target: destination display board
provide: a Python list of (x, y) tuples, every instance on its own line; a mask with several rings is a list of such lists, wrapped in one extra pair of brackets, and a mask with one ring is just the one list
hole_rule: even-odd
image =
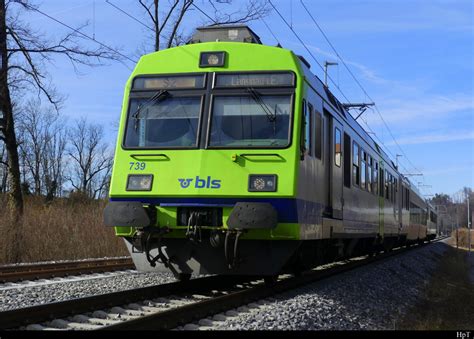
[(215, 88), (231, 88), (254, 87), (294, 87), (295, 80), (294, 79), (294, 75), (291, 73), (248, 73), (244, 74), (216, 74)]
[(148, 77), (144, 77), (136, 78), (133, 83), (133, 90), (151, 90), (162, 89), (166, 90), (177, 89), (195, 89), (204, 88), (204, 75), (185, 75), (183, 76), (168, 76)]

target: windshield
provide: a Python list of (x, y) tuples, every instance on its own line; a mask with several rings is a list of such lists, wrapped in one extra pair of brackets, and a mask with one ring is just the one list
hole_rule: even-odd
[(287, 95), (262, 95), (253, 93), (249, 96), (245, 95), (239, 96), (219, 96), (214, 98), (212, 116), (209, 146), (220, 147), (283, 147), (288, 145), (289, 141), (291, 102), (291, 96)]
[(141, 99), (131, 99), (125, 142), (125, 147), (151, 147), (155, 148), (178, 147), (195, 147), (197, 144), (198, 124), (201, 107), (201, 97), (174, 97), (168, 94), (166, 95), (155, 95), (150, 101), (150, 98)]

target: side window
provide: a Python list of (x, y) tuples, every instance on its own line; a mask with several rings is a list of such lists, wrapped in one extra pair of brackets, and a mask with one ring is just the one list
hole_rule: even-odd
[(304, 98), (302, 101), (302, 119), (301, 123), (300, 148), (300, 160), (304, 160), (305, 155), (307, 150), (306, 145), (307, 136), (306, 135), (306, 129), (307, 109), (306, 101)]
[(392, 201), (393, 188), (393, 184), (391, 175), (392, 174), (388, 173), (388, 189), (389, 193), (387, 199), (390, 201)]
[(405, 187), (402, 185), (401, 203), (402, 209), (405, 209)]
[(335, 158), (334, 162), (336, 166), (340, 167), (341, 166), (342, 148), (342, 144), (341, 140), (342, 136), (341, 135), (341, 131), (337, 128), (335, 128), (335, 138), (334, 145), (335, 149), (334, 150), (335, 154)]
[(311, 155), (311, 149), (312, 139), (311, 135), (312, 127), (311, 121), (312, 123), (312, 115), (313, 109), (312, 105), (308, 103), (308, 107), (305, 111), (305, 150), (307, 154)]
[(389, 199), (393, 202), (395, 201), (394, 196), (395, 198), (395, 178), (390, 174), (391, 190), (391, 199)]
[(360, 178), (359, 159), (359, 147), (357, 143), (355, 141), (353, 144), (353, 157), (352, 155), (353, 163), (353, 184), (357, 186), (360, 186)]
[(376, 163), (374, 163), (373, 180), (373, 191), (375, 195), (378, 195), (378, 163), (377, 161), (373, 161)]
[(404, 201), (403, 203), (404, 209), (408, 210), (408, 206), (407, 208), (408, 202), (408, 190), (405, 186), (403, 189), (403, 201)]
[(350, 188), (351, 182), (351, 161), (350, 157), (351, 153), (350, 147), (351, 149), (351, 140), (350, 136), (346, 133), (344, 133), (344, 185), (349, 188)]
[(398, 186), (398, 181), (394, 176), (394, 204), (398, 203), (397, 202), (397, 198)]
[(380, 167), (379, 172), (379, 196), (383, 198), (384, 196), (384, 187), (385, 189), (384, 180), (384, 171), (382, 167)]
[(411, 190), (407, 189), (407, 210), (410, 210), (410, 191)]
[(390, 192), (389, 199), (393, 204), (394, 198), (394, 180), (393, 176), (389, 173), (389, 183), (390, 189), (389, 187)]
[(323, 138), (322, 117), (320, 113), (316, 111), (315, 112), (315, 155), (318, 159), (322, 159), (322, 142)]
[(366, 169), (367, 159), (367, 153), (363, 150), (361, 150), (361, 188), (365, 190), (367, 189), (366, 173), (367, 167)]
[(409, 211), (410, 207), (410, 191), (408, 187), (406, 189), (406, 202), (405, 200), (406, 206), (406, 210)]
[(394, 176), (392, 176), (392, 202), (395, 203), (396, 199), (395, 201), (395, 197), (397, 190), (397, 181), (396, 181)]
[(373, 158), (369, 155), (368, 154), (368, 159), (367, 164), (368, 162), (367, 176), (368, 174), (367, 181), (367, 188), (369, 192), (372, 192), (372, 184), (373, 162)]
[(390, 188), (389, 190), (390, 185), (390, 181), (389, 174), (387, 170), (385, 170), (385, 199), (389, 200), (390, 194)]

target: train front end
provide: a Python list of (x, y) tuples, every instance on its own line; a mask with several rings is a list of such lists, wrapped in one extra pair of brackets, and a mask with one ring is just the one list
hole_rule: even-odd
[(215, 30), (210, 33), (245, 39), (240, 42), (205, 40), (205, 31), (198, 42), (146, 55), (141, 58), (126, 85), (110, 190), (110, 201), (103, 213), (106, 225), (115, 227), (116, 235), (124, 238), (138, 270), (171, 270), (178, 278), (189, 277), (191, 273), (267, 275), (278, 274), (289, 263), (300, 243), (296, 198), (297, 166), (299, 162), (301, 107), (299, 60), (290, 50), (258, 44), (251, 30), (240, 27), (233, 29)]

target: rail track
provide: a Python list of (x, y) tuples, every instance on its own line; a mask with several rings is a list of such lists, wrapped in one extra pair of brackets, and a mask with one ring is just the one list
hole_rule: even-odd
[[(266, 285), (262, 279), (247, 277), (215, 276), (194, 279), (184, 282), (178, 282), (66, 301), (0, 312), (0, 329), (17, 329), (40, 330), (44, 329), (91, 330), (162, 330), (171, 329), (247, 304), (256, 306), (255, 302), (261, 299), (345, 272), (407, 252), (410, 248), (399, 248), (371, 257), (360, 257), (326, 265), (303, 273), (299, 276), (282, 275), (278, 281)], [(444, 240), (440, 238), (432, 242)]]
[(31, 280), (48, 278), (61, 277), (72, 275), (95, 273), (119, 270), (134, 269), (135, 267), (131, 259), (129, 258), (105, 258), (103, 259), (96, 259), (76, 261), (70, 261), (51, 263), (0, 266), (0, 282), (15, 282), (27, 280)]

